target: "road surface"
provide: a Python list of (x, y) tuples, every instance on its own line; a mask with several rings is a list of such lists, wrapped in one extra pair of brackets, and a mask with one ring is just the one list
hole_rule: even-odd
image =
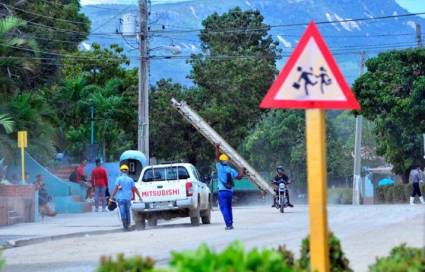
[[(218, 250), (222, 249), (231, 242), (235, 240), (241, 240), (246, 247), (269, 248), (284, 244), (298, 256), (302, 239), (308, 234), (308, 206), (299, 205), (282, 215), (275, 209), (263, 206), (251, 206), (238, 207), (234, 209), (235, 229), (231, 231), (225, 231), (219, 211), (213, 211), (212, 225), (203, 225), (199, 227), (191, 227), (188, 219), (181, 219), (160, 223), (157, 227), (149, 228), (143, 231), (135, 231), (57, 240), (8, 249), (3, 252), (7, 264), (5, 271), (9, 272), (22, 271), (54, 271), (67, 272), (94, 271), (98, 264), (100, 256), (117, 254), (150, 256), (156, 259), (159, 265), (166, 265), (173, 250), (188, 250), (197, 248), (200, 243), (204, 242)], [(386, 255), (391, 248), (402, 243), (417, 247), (425, 247), (425, 206), (393, 205), (358, 206), (328, 206), (330, 229), (341, 239), (343, 248), (350, 261), (351, 267), (356, 271), (367, 271), (367, 266), (375, 262), (375, 257)], [(101, 215), (94, 213), (92, 220)], [(118, 219), (111, 215), (111, 220)]]

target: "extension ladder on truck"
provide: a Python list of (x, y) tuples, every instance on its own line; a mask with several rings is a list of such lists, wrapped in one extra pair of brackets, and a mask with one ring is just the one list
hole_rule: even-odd
[(241, 169), (246, 169), (246, 174), (249, 179), (259, 187), (259, 189), (265, 192), (268, 192), (273, 195), (275, 194), (272, 188), (253, 167), (238, 154), (235, 149), (234, 149), (201, 117), (193, 110), (187, 105), (185, 101), (178, 102), (176, 99), (172, 98), (171, 101), (174, 108), (197, 130), (209, 141), (214, 145), (220, 144), (220, 150), (224, 152), (228, 156), (230, 161), (236, 166)]

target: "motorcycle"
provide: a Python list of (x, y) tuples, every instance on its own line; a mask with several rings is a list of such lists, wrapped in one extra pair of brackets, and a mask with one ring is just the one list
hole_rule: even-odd
[(288, 207), (288, 200), (287, 196), (288, 192), (286, 184), (282, 182), (282, 183), (279, 184), (277, 190), (277, 195), (274, 200), (275, 200), (275, 207), (282, 213), (284, 213), (284, 208)]

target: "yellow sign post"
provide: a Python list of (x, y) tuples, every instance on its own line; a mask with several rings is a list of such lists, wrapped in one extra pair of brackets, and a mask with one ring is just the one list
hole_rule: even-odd
[(325, 111), (320, 109), (306, 109), (306, 131), (307, 153), (308, 187), (308, 195), (310, 226), (310, 245), (311, 267), (312, 271), (318, 271), (322, 272), (329, 271), (328, 229), (327, 222), (327, 186), (326, 163), (326, 140)]
[(315, 24), (311, 22), (284, 67), (275, 80), (261, 103), (259, 108), (285, 108), (306, 109), (306, 137), (307, 149), (308, 195), (310, 222), (310, 258), (312, 271), (329, 272), (329, 257), (327, 215), (326, 207), (327, 203), (326, 145), (325, 110), (335, 109), (344, 110), (360, 110), (360, 106), (344, 78), (327, 46)]
[(26, 148), (28, 143), (27, 140), (27, 131), (19, 131), (18, 134), (18, 148), (22, 149), (21, 150), (21, 177), (23, 182), (25, 183), (25, 148)]

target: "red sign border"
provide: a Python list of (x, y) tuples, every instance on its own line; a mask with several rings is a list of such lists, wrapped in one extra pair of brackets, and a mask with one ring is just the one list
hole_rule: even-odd
[[(315, 23), (312, 20), (309, 24), (307, 29), (283, 68), (265, 96), (260, 104), (260, 108), (285, 108), (308, 109), (314, 108), (325, 109), (341, 109), (360, 110), (360, 106), (352, 91), (338, 67), (334, 58), (328, 48)], [(310, 38), (315, 39), (319, 49), (327, 62), (347, 100), (345, 101), (332, 101), (322, 100), (318, 101), (280, 100), (276, 100), (275, 97), (280, 88), (294, 67), (295, 63), (303, 52)]]

